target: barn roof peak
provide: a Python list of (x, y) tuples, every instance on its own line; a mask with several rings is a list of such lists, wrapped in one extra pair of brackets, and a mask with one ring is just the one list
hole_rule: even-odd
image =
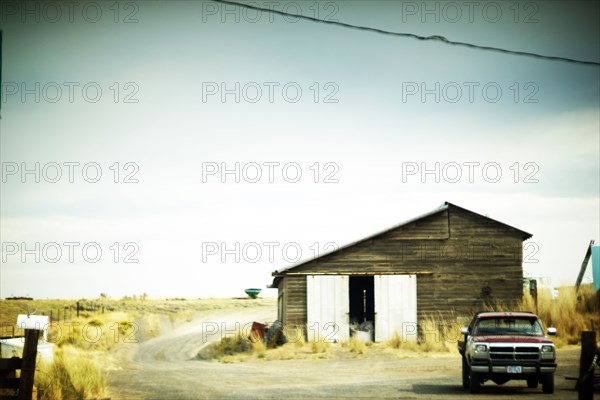
[(416, 221), (421, 220), (449, 209), (454, 208), (491, 220), (505, 228), (520, 234), (523, 240), (527, 240), (533, 236), (529, 233), (499, 221), (480, 214), (446, 201), (438, 207), (426, 213), (402, 222), (393, 226), (358, 240), (339, 247), (339, 248), (320, 254), (319, 256), (308, 259), (301, 260), (296, 263), (272, 272), (272, 276), (278, 276), (287, 272), (292, 269), (309, 262), (343, 250), (362, 242), (368, 241), (391, 231), (410, 224)]

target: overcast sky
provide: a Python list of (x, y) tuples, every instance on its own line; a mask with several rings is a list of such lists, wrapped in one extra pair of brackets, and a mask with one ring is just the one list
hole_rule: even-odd
[[(248, 287), (266, 288), (273, 271), (430, 211), (448, 201), (534, 234), (524, 245), (524, 272), (551, 276), (555, 285), (574, 284), (588, 241), (600, 239), (600, 140), (599, 85), (600, 67), (498, 53), (317, 23), (208, 1), (54, 2), (2, 1), (0, 22), (3, 32), (1, 134), (2, 182), (0, 200), (2, 253), (0, 295), (67, 298), (143, 294), (174, 297), (239, 296)], [(600, 58), (599, 3), (562, 1), (498, 2), (313, 1), (252, 1), (255, 6), (397, 32), (443, 36), (450, 40), (598, 62)]]

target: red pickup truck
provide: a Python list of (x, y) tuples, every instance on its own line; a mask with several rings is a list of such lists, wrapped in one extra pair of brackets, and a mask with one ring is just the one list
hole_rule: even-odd
[[(510, 380), (526, 380), (528, 388), (536, 388), (540, 382), (544, 393), (554, 393), (554, 373), (557, 368), (555, 347), (545, 334), (540, 320), (535, 314), (524, 312), (480, 312), (475, 315), (468, 327), (460, 329), (465, 338), (458, 343), (459, 351), (462, 357), (462, 384), (465, 389), (469, 389), (471, 393), (478, 393), (481, 389), (481, 384), (488, 380), (500, 385)], [(550, 335), (556, 334), (556, 329), (549, 327), (546, 333)]]

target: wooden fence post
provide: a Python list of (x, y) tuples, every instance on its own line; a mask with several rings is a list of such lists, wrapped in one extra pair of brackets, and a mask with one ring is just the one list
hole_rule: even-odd
[(583, 331), (581, 334), (581, 346), (580, 367), (580, 372), (578, 384), (578, 400), (593, 400), (594, 392), (594, 376), (593, 369), (590, 374), (590, 369), (597, 353), (596, 336), (595, 331)]
[(25, 329), (25, 340), (23, 352), (21, 371), (18, 400), (32, 400), (32, 396), (33, 390), (35, 369), (36, 365), (37, 349), (40, 331), (32, 329)]

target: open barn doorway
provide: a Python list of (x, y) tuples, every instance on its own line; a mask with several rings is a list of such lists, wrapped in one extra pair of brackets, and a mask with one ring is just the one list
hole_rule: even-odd
[(349, 276), (349, 317), (351, 330), (367, 331), (374, 332), (375, 311), (374, 280), (374, 276)]

